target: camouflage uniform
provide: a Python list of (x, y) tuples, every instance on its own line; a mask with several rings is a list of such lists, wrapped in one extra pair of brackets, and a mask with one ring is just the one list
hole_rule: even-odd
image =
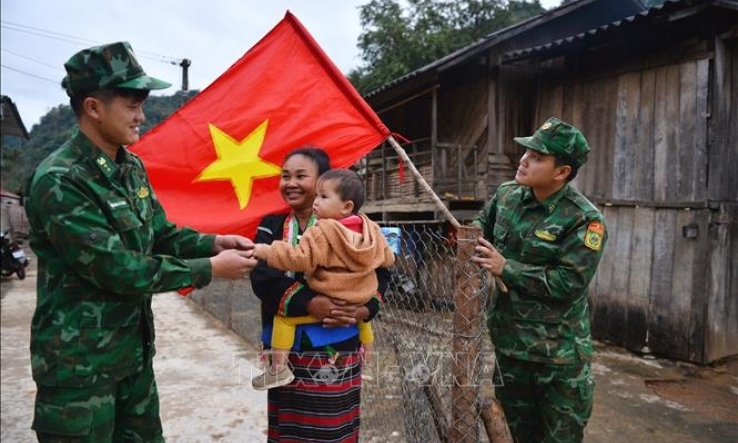
[[(187, 286), (202, 287), (211, 281), (210, 261), (215, 237), (176, 227), (169, 222), (150, 185), (140, 159), (121, 146), (115, 159), (110, 158), (78, 129), (69, 140), (39, 165), (30, 184), (27, 211), (31, 227), (30, 244), (38, 258), (37, 304), (31, 327), (32, 374), (38, 388), (33, 425), (40, 442), (163, 442), (157, 391), (153, 373), (154, 337), (152, 293), (173, 290)], [(133, 57), (127, 44), (120, 43), (81, 51), (66, 64), (69, 74), (64, 83), (70, 96), (85, 93), (98, 86), (149, 89), (166, 83), (145, 76)]]
[[(501, 276), (510, 292), (504, 293), (497, 291), (488, 310), (488, 325), (495, 348), (501, 380), (496, 380), (496, 395), (503, 405), (512, 432), (518, 442), (581, 442), (584, 427), (591, 413), (594, 385), (591, 374), (590, 361), (593, 350), (587, 301), (588, 285), (595, 273), (606, 239), (603, 217), (599, 210), (580, 193), (568, 184), (542, 202), (538, 201), (529, 187), (509, 182), (499, 186), (494, 196), (484, 207), (474, 222), (483, 229), (483, 234), (507, 260)], [(557, 155), (578, 168), (584, 163), (589, 148), (577, 129), (551, 118), (533, 137), (516, 138), (517, 142), (531, 149), (547, 154)]]

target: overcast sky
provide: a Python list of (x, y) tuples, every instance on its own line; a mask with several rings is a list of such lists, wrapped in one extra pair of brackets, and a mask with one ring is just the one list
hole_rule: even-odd
[[(61, 104), (68, 104), (68, 98), (59, 85), (64, 75), (63, 63), (74, 53), (89, 46), (123, 40), (129, 41), (147, 74), (169, 81), (174, 87), (155, 93), (161, 95), (170, 95), (181, 86), (181, 59), (190, 59), (189, 89), (204, 89), (237, 60), (284, 17), (288, 9), (298, 18), (340, 70), (346, 73), (360, 64), (357, 40), (361, 31), (358, 8), (370, 0), (212, 0), (193, 2), (162, 0), (95, 1), (87, 0), (3, 0), (0, 4), (1, 32), (0, 37), (1, 55), (0, 93), (10, 97), (18, 108), (26, 128), (30, 131), (50, 109)], [(541, 4), (547, 8), (560, 5), (561, 0), (541, 0)]]

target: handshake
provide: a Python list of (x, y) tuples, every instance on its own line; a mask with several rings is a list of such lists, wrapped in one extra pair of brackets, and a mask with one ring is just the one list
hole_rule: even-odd
[(236, 279), (241, 279), (251, 272), (258, 262), (254, 255), (254, 243), (249, 239), (245, 237), (237, 235), (217, 235), (213, 247), (214, 256), (210, 257), (213, 278)]

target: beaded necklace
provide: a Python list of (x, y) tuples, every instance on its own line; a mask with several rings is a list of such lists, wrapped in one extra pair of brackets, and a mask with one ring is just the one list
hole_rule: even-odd
[[(291, 212), (285, 219), (283, 227), (283, 240), (289, 242), (294, 247), (298, 244), (303, 232), (300, 229), (298, 218)], [(315, 225), (317, 220), (314, 214), (312, 214), (308, 220), (305, 230)], [(294, 278), (294, 271), (287, 271), (285, 275)]]

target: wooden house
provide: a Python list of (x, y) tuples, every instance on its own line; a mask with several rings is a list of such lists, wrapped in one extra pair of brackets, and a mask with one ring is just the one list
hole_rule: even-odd
[[(411, 140), (403, 146), (435, 192), (461, 221), (469, 219), (500, 183), (512, 179), (522, 149), (513, 142), (513, 136), (530, 135), (548, 116), (556, 116), (582, 129), (592, 147), (588, 162), (573, 183), (604, 211), (610, 237), (600, 269), (590, 288), (594, 337), (630, 348), (703, 364), (738, 352), (738, 107), (738, 6), (738, 0), (671, 0), (647, 11), (637, 0), (579, 0), (503, 30), (386, 85), (365, 97), (390, 129)], [(412, 178), (400, 180), (401, 168), (392, 147), (385, 146), (369, 155), (361, 165), (367, 181), (367, 212), (384, 221), (437, 219), (442, 217)]]

